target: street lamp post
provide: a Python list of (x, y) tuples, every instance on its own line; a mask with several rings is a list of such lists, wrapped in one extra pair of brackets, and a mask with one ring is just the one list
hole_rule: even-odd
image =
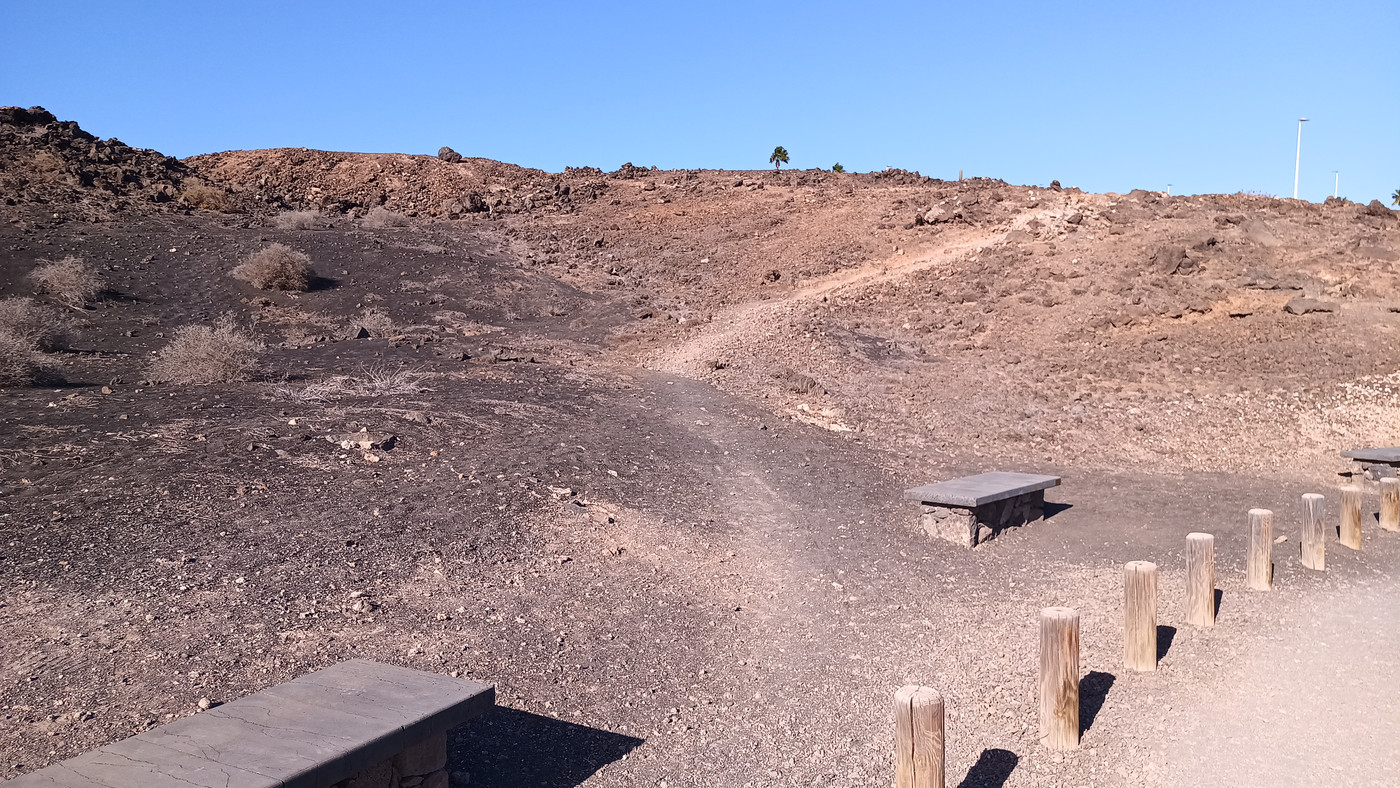
[(1302, 123), (1307, 122), (1308, 118), (1299, 118), (1298, 123), (1297, 150), (1295, 158), (1295, 178), (1293, 194), (1293, 198), (1297, 200), (1298, 194), (1298, 189), (1299, 169), (1301, 153), (1301, 135)]
[(1334, 171), (1334, 198), (1337, 198), (1339, 195), (1339, 171)]

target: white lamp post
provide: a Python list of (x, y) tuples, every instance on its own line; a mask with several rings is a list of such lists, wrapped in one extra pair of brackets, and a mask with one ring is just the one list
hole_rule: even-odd
[(1339, 171), (1334, 171), (1334, 198), (1339, 197)]
[(1293, 198), (1297, 200), (1298, 194), (1298, 181), (1301, 152), (1301, 135), (1302, 123), (1307, 122), (1308, 118), (1299, 118), (1298, 123), (1297, 152), (1295, 158), (1295, 180), (1293, 194)]

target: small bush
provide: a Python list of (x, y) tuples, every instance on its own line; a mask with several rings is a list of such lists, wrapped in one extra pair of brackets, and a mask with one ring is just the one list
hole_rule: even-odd
[(176, 330), (171, 342), (159, 351), (149, 371), (153, 380), (181, 384), (209, 384), (250, 380), (257, 371), (263, 346), (237, 325), (231, 316), (224, 315), (211, 326), (189, 325)]
[(289, 211), (280, 214), (273, 219), (273, 223), (277, 228), (285, 230), (302, 230), (315, 228), (321, 220), (321, 216), (316, 211)]
[(220, 212), (231, 212), (233, 208), (232, 201), (228, 193), (224, 189), (198, 184), (193, 184), (185, 187), (182, 193), (183, 200), (191, 207)]
[(33, 383), (48, 378), (54, 369), (53, 363), (24, 338), (0, 328), (0, 385), (23, 385)]
[(17, 338), (33, 350), (52, 351), (60, 349), (64, 346), (67, 335), (67, 323), (57, 311), (31, 298), (13, 297), (0, 300), (0, 335)]
[(100, 295), (104, 288), (103, 282), (93, 267), (74, 256), (69, 256), (57, 261), (40, 261), (40, 265), (30, 274), (30, 278), (35, 282), (39, 292), (49, 294), (70, 307), (81, 309)]
[(403, 227), (409, 225), (409, 220), (402, 215), (379, 206), (370, 209), (361, 222), (362, 227), (377, 229)]
[(273, 244), (252, 254), (231, 272), (233, 276), (263, 290), (304, 291), (308, 289), (313, 273), (309, 258), (304, 254), (282, 244)]

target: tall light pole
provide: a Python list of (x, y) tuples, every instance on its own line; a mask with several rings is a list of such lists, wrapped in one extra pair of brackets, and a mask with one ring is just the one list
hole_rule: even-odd
[(1301, 135), (1302, 123), (1307, 122), (1308, 118), (1299, 118), (1298, 123), (1297, 152), (1295, 158), (1295, 180), (1293, 194), (1293, 198), (1297, 200), (1298, 194), (1298, 181), (1301, 152)]
[(1339, 195), (1339, 171), (1334, 171), (1334, 198), (1337, 198)]

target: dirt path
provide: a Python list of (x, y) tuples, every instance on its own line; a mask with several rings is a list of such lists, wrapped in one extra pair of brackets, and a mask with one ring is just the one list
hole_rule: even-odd
[(1283, 788), (1291, 786), (1391, 786), (1400, 774), (1400, 608), (1400, 584), (1391, 576), (1313, 596), (1281, 619), (1214, 682), (1198, 708), (1180, 718), (1186, 727), (1168, 752), (1167, 770), (1182, 784)]
[[(896, 255), (805, 282), (782, 297), (774, 300), (746, 302), (720, 311), (706, 328), (686, 341), (659, 351), (643, 364), (651, 368), (685, 374), (700, 369), (707, 361), (729, 357), (740, 347), (764, 342), (768, 336), (784, 325), (801, 306), (843, 289), (858, 288), (939, 266), (945, 266), (970, 253), (1003, 240), (1012, 228), (996, 227), (950, 231), (937, 239), (936, 245), (918, 255)], [(1034, 212), (1017, 218), (1016, 227), (1040, 215), (1044, 212)]]

